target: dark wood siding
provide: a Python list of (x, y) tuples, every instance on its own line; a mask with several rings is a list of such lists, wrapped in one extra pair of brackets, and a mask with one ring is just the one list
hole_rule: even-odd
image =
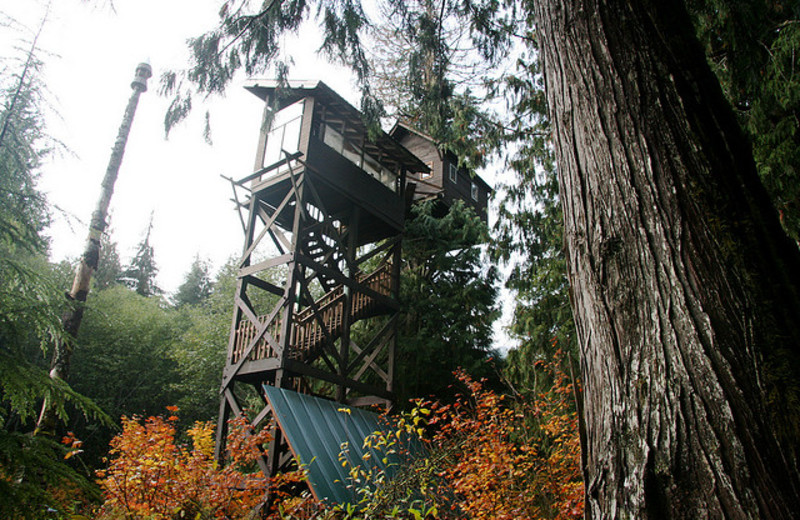
[[(309, 140), (307, 161), (315, 176), (326, 182), (331, 190), (327, 194), (328, 202), (331, 206), (327, 209), (332, 212), (347, 211), (354, 202), (396, 230), (402, 229), (404, 217), (403, 203), (401, 197), (312, 135)], [(375, 233), (379, 233), (380, 223), (371, 218)], [(362, 232), (372, 236), (370, 229), (364, 228)]]
[[(443, 165), (444, 175), (444, 201), (448, 206), (452, 205), (455, 200), (462, 200), (466, 204), (474, 209), (484, 222), (487, 218), (488, 194), (488, 188), (485, 183), (479, 177), (472, 175), (463, 168), (459, 168), (456, 177), (456, 183), (452, 182), (449, 175), (450, 165), (458, 166), (457, 159), (452, 156), (448, 156)], [(472, 198), (472, 185), (474, 182), (478, 188), (478, 199), (477, 201)]]
[[(434, 143), (428, 139), (411, 131), (404, 130), (401, 134), (400, 143), (422, 161), (432, 168), (433, 176), (425, 180), (430, 183), (442, 188), (441, 200), (447, 207), (451, 206), (455, 200), (462, 200), (476, 211), (480, 218), (486, 221), (487, 217), (488, 198), (491, 190), (483, 180), (476, 176), (472, 176), (464, 169), (459, 169), (455, 184), (450, 180), (449, 173), (450, 164), (458, 165), (457, 158), (450, 153), (443, 159)], [(473, 182), (477, 185), (479, 193), (477, 201), (472, 198), (471, 187)]]

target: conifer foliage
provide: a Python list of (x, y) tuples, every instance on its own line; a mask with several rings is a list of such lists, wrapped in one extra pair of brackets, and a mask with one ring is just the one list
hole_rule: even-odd
[(403, 306), (398, 353), (397, 378), (401, 394), (400, 403), (415, 397), (434, 395), (443, 397), (450, 392), (448, 388), (452, 381), (452, 371), (460, 366), (479, 376), (490, 376), (493, 368), (486, 363), (492, 356), (492, 326), (499, 313), (497, 306), (496, 270), (483, 264), (481, 245), (488, 239), (488, 228), (471, 209), (459, 201), (454, 204), (444, 216), (434, 216), (434, 203), (418, 205), (412, 209), (413, 216), (407, 223), (403, 246), (404, 267), (401, 279), (401, 294)]
[[(38, 33), (33, 33), (33, 40), (16, 42), (26, 52), (5, 57), (0, 63), (0, 201), (0, 518), (45, 518), (49, 511), (64, 512), (59, 499), (65, 487), (74, 490), (88, 484), (63, 458), (64, 452), (54, 439), (31, 436), (40, 402), (46, 396), (50, 397), (60, 418), (65, 417), (68, 400), (86, 415), (101, 415), (94, 405), (76, 393), (64, 381), (51, 381), (43, 365), (47, 352), (53, 343), (63, 335), (60, 318), (65, 299), (57, 284), (57, 270), (46, 261), (47, 242), (42, 232), (50, 218), (46, 198), (36, 187), (41, 165), (56, 144), (46, 132), (43, 115), (45, 102), (37, 44)], [(3, 18), (4, 30), (26, 35), (29, 31), (12, 20)]]
[(150, 242), (150, 239), (153, 226), (153, 216), (152, 213), (145, 236), (139, 244), (136, 252), (128, 267), (122, 273), (120, 279), (122, 283), (134, 290), (141, 296), (147, 297), (162, 293), (161, 289), (157, 286), (155, 278), (158, 270), (155, 260), (154, 250)]
[(189, 271), (184, 277), (184, 281), (179, 287), (174, 299), (177, 306), (190, 305), (198, 305), (207, 299), (212, 294), (213, 285), (210, 276), (210, 267), (208, 262), (203, 260), (198, 255), (194, 260)]

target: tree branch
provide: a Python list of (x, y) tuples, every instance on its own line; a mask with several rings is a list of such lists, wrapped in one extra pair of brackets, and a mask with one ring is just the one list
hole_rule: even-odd
[(45, 13), (38, 30), (35, 35), (28, 53), (27, 59), (21, 75), (15, 92), (7, 111), (0, 134), (0, 147), (2, 147), (6, 133), (9, 127), (11, 117), (14, 111), (16, 104), (24, 86), (27, 75), (29, 70), (32, 65), (34, 59), (37, 42), (49, 15), (51, 2), (48, 2)]
[(266, 15), (274, 6), (278, 0), (272, 0), (268, 6), (258, 14), (249, 16), (243, 16), (239, 19), (250, 18), (244, 28), (242, 28), (240, 32), (217, 53), (218, 58), (237, 41), (241, 38), (248, 29), (257, 21)]

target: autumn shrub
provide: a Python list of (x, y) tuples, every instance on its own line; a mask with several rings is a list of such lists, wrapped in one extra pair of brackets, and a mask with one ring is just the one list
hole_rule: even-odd
[(472, 380), (466, 373), (458, 373), (457, 377), (468, 391), (452, 405), (430, 405), (432, 412), (429, 422), (439, 426), (431, 441), (438, 451), (445, 451), (446, 455), (440, 464), (440, 475), (453, 498), (448, 508), (457, 516), (475, 519), (515, 519), (520, 518), (565, 520), (581, 518), (583, 514), (583, 487), (580, 469), (580, 446), (576, 413), (572, 401), (573, 389), (568, 377), (559, 369), (557, 362), (541, 364), (540, 369), (550, 371), (555, 381), (553, 388), (528, 400), (515, 399), (487, 390), (481, 382)]
[[(549, 372), (555, 383), (552, 388), (529, 399), (513, 398), (495, 393), (462, 371), (455, 374), (466, 391), (456, 402), (449, 404), (419, 400), (413, 409), (399, 418), (392, 429), (374, 434), (365, 441), (370, 447), (388, 455), (397, 448), (403, 435), (418, 435), (424, 450), (390, 481), (380, 472), (365, 472), (358, 466), (350, 468), (350, 485), (355, 487), (359, 502), (332, 508), (343, 518), (353, 519), (424, 518), (455, 519), (519, 519), (578, 520), (583, 516), (583, 486), (580, 468), (580, 445), (572, 382), (560, 368), (558, 355), (552, 363), (538, 363), (537, 369)], [(323, 516), (292, 516), (296, 519), (319, 518)]]
[[(555, 384), (550, 390), (526, 399), (498, 394), (462, 372), (455, 374), (465, 391), (453, 404), (419, 400), (412, 410), (393, 419), (392, 426), (366, 437), (365, 446), (389, 461), (390, 471), (380, 469), (366, 470), (350, 463), (344, 452), (339, 461), (348, 468), (348, 484), (357, 498), (355, 503), (332, 506), (315, 503), (309, 494), (279, 493), (304, 479), (303, 471), (279, 476), (269, 482), (274, 500), (264, 517), (287, 520), (466, 519), (520, 519), (577, 520), (583, 516), (583, 487), (580, 468), (580, 446), (572, 383), (555, 362), (538, 364), (537, 369), (549, 372)], [(213, 458), (213, 425), (200, 422), (188, 431), (192, 446), (178, 446), (175, 441), (177, 416), (123, 419), (123, 431), (112, 442), (108, 468), (99, 474), (105, 499), (100, 518), (194, 519), (219, 518), (240, 519), (251, 518), (263, 499), (266, 481), (251, 467), (260, 447), (270, 439), (265, 432), (248, 432), (244, 418), (231, 426), (228, 444), (231, 464), (218, 468)], [(399, 455), (413, 447), (416, 454), (412, 461)]]
[[(231, 463), (224, 467), (218, 467), (213, 455), (214, 441), (214, 428), (212, 423), (197, 423), (187, 432), (192, 445), (182, 446), (176, 442), (176, 424), (178, 417), (173, 414), (168, 417), (122, 418), (122, 432), (111, 441), (107, 468), (97, 472), (104, 499), (98, 518), (143, 518), (155, 520), (178, 518), (197, 519), (226, 518), (249, 519), (264, 496), (265, 481), (262, 475), (245, 471), (255, 458), (261, 445), (269, 440), (267, 431), (249, 432), (242, 419), (233, 422), (228, 440)], [(178, 408), (170, 407), (171, 412), (176, 412)]]

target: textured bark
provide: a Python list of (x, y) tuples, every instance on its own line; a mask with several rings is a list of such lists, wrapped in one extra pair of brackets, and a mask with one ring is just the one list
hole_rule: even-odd
[[(77, 336), (81, 323), (93, 273), (97, 270), (100, 252), (102, 234), (107, 225), (106, 219), (115, 184), (121, 165), (128, 137), (141, 93), (147, 91), (147, 80), (152, 74), (150, 64), (139, 64), (131, 87), (133, 91), (128, 101), (118, 133), (101, 186), (101, 194), (91, 220), (86, 245), (75, 274), (72, 289), (65, 295), (73, 303), (62, 317), (65, 338), (55, 342), (49, 377), (54, 380), (67, 380), (69, 372), (74, 340)], [(56, 411), (50, 397), (45, 397), (35, 432), (35, 434), (54, 435), (56, 423)]]
[(681, 1), (538, 0), (535, 5), (564, 206), (565, 236), (573, 305), (581, 350), (587, 430), (587, 518), (796, 518), (800, 501), (797, 467), (798, 428), (797, 393), (800, 335), (800, 259), (796, 247), (785, 237), (758, 178), (750, 149), (705, 61)]

